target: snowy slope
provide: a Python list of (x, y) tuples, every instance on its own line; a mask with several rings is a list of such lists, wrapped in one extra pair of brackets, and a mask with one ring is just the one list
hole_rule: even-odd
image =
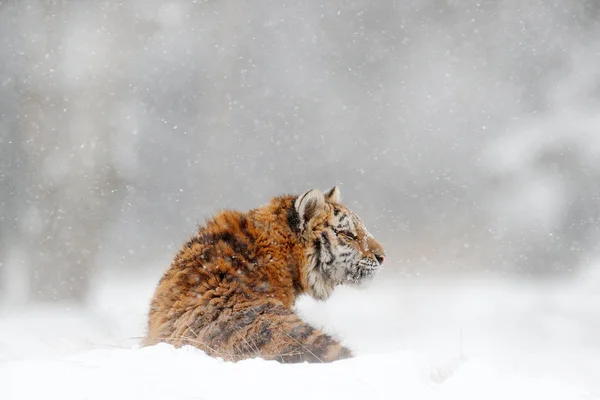
[(2, 365), (0, 375), (8, 379), (0, 390), (3, 399), (33, 399), (44, 398), (77, 399), (196, 399), (249, 398), (272, 399), (323, 399), (328, 398), (363, 399), (382, 398), (439, 399), (585, 399), (585, 395), (578, 389), (551, 379), (531, 379), (523, 375), (499, 373), (489, 366), (474, 360), (456, 364), (443, 371), (436, 369), (411, 352), (392, 353), (387, 355), (365, 356), (328, 365), (285, 365), (257, 360), (249, 360), (234, 364), (212, 359), (192, 348), (174, 349), (167, 345), (160, 345), (153, 348), (125, 350), (97, 350), (54, 361), (21, 361)]
[(0, 399), (191, 399), (256, 398), (265, 399), (326, 398), (363, 399), (380, 398), (439, 399), (597, 399), (600, 393), (600, 333), (597, 285), (588, 277), (562, 286), (504, 283), (494, 280), (449, 281), (393, 280), (382, 279), (364, 290), (343, 289), (325, 304), (302, 298), (298, 307), (304, 318), (343, 338), (357, 353), (357, 358), (324, 365), (286, 365), (260, 360), (249, 360), (234, 364), (211, 358), (192, 348), (175, 349), (167, 345), (139, 349), (136, 343), (144, 328), (144, 315), (156, 276), (141, 280), (137, 276), (105, 276), (88, 309), (79, 309), (65, 305), (41, 308), (4, 311), (0, 316)]

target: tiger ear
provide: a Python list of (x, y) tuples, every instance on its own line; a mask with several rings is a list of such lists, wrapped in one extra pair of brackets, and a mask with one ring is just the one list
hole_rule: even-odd
[(341, 196), (340, 191), (337, 186), (335, 186), (325, 194), (325, 198), (329, 201), (331, 202), (338, 203), (341, 201)]
[(297, 198), (295, 202), (295, 208), (300, 218), (300, 228), (304, 227), (305, 223), (314, 217), (325, 208), (325, 198), (324, 194), (320, 191), (315, 189), (311, 189), (306, 192), (302, 195)]

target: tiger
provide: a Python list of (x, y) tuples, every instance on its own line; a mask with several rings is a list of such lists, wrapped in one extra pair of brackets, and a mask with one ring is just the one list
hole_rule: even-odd
[(360, 218), (340, 202), (340, 190), (335, 186), (326, 193), (314, 188), (298, 196), (284, 195), (272, 198), (268, 204), (245, 213), (233, 210), (223, 210), (210, 219), (183, 245), (158, 283), (150, 304), (147, 333), (141, 345), (148, 346), (164, 342), (177, 347), (191, 345), (214, 357), (233, 362), (255, 357), (286, 363), (324, 363), (353, 357), (351, 350), (329, 335), (304, 322), (294, 311), (296, 298), (306, 294), (320, 301), (327, 300), (338, 285), (357, 286), (374, 278), (381, 269), (386, 255), (382, 246), (368, 231)]

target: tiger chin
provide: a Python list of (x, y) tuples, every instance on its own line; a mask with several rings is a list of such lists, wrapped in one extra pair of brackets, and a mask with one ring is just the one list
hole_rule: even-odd
[(159, 282), (150, 305), (148, 329), (143, 345), (165, 342), (175, 346), (192, 345), (212, 356), (232, 361), (258, 357), (285, 363), (308, 362), (328, 362), (352, 357), (352, 352), (328, 335), (304, 322), (295, 314), (293, 307), (298, 296), (307, 294), (318, 300), (326, 300), (338, 285), (358, 285), (373, 278), (381, 268), (385, 255), (384, 249), (367, 230), (359, 217), (340, 202), (340, 190), (336, 186), (325, 193), (313, 188), (299, 196), (286, 195), (273, 198), (269, 204), (244, 213), (230, 210), (223, 211), (207, 221), (182, 247)]

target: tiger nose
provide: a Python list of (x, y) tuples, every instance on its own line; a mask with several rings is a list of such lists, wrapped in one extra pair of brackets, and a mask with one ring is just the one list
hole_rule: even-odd
[(380, 263), (378, 264), (383, 264), (384, 258), (385, 260), (385, 255), (381, 254), (375, 254), (375, 256), (376, 260)]

